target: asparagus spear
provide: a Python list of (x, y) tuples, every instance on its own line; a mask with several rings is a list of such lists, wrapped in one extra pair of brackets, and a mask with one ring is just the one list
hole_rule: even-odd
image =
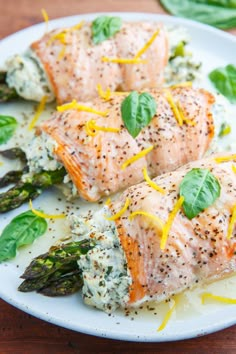
[(96, 245), (90, 240), (83, 240), (78, 242), (73, 242), (56, 247), (52, 247), (48, 252), (35, 258), (26, 269), (21, 278), (25, 279), (19, 287), (18, 290), (24, 292), (34, 291), (35, 290), (47, 296), (58, 296), (71, 294), (79, 290), (82, 285), (82, 277), (81, 272), (78, 267), (77, 261), (81, 255), (86, 253)]
[(24, 151), (19, 148), (11, 148), (11, 149), (0, 151), (0, 155), (1, 155), (6, 158), (12, 160), (16, 159), (20, 159), (23, 164), (24, 164), (24, 168), (21, 170), (14, 170), (7, 172), (4, 176), (0, 178), (0, 188), (5, 187), (10, 184), (19, 182), (21, 179), (22, 175), (28, 172), (28, 168), (29, 167), (25, 166), (27, 161)]
[(14, 209), (19, 207), (25, 202), (31, 199), (33, 200), (41, 194), (43, 190), (49, 188), (49, 187), (62, 182), (66, 172), (64, 168), (53, 171), (43, 171), (32, 176), (27, 178), (25, 181), (21, 181), (15, 185), (15, 186), (4, 193), (0, 194), (0, 214)]
[(8, 87), (8, 86), (6, 82), (6, 74), (8, 74), (4, 71), (0, 71), (0, 102), (3, 102), (11, 100), (15, 98), (19, 97), (15, 89), (13, 88)]
[(14, 88), (10, 88), (5, 84), (0, 84), (0, 102), (6, 102), (14, 99), (19, 97), (15, 89)]
[(27, 160), (25, 152), (22, 149), (15, 147), (9, 149), (0, 151), (0, 155), (10, 160), (20, 159), (22, 163), (26, 164), (27, 162)]

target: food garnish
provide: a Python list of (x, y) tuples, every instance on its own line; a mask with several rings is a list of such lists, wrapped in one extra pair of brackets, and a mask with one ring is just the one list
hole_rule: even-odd
[(185, 214), (190, 220), (196, 216), (201, 212), (213, 204), (220, 195), (221, 188), (219, 182), (215, 176), (207, 169), (194, 168), (186, 174), (182, 181), (180, 185), (180, 195), (184, 197), (183, 210)]
[(18, 125), (17, 121), (14, 117), (2, 115), (0, 115), (0, 144), (3, 144), (7, 142), (13, 135)]
[(135, 155), (128, 159), (122, 164), (121, 169), (123, 170), (125, 169), (130, 165), (139, 159), (143, 157), (148, 154), (152, 149), (153, 151), (154, 146), (152, 144), (151, 146), (141, 151)]
[(94, 44), (98, 44), (114, 36), (121, 29), (122, 25), (122, 21), (120, 17), (102, 16), (101, 16), (97, 18), (92, 22), (92, 39)]
[(46, 232), (47, 228), (47, 222), (42, 218), (36, 215), (31, 211), (27, 211), (13, 218), (11, 222), (4, 228), (0, 237), (0, 262), (16, 257), (16, 250), (22, 246), (31, 244), (37, 238), (41, 236)]
[(43, 97), (40, 102), (36, 109), (36, 110), (35, 114), (30, 123), (28, 129), (31, 130), (34, 128), (39, 118), (43, 111), (44, 111), (47, 99), (47, 96), (43, 96)]
[(236, 66), (231, 64), (230, 64), (225, 67), (219, 68), (218, 68), (210, 72), (209, 77), (212, 83), (219, 92), (227, 98), (232, 103), (236, 103)]
[(140, 94), (136, 91), (133, 91), (122, 101), (121, 106), (121, 113), (122, 119), (128, 131), (133, 138), (136, 138), (143, 128), (147, 126), (156, 113), (157, 109), (157, 105), (155, 100), (151, 94), (145, 92)]

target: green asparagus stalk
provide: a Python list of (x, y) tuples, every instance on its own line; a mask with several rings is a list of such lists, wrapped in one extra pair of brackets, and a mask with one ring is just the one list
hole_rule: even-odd
[(7, 73), (4, 71), (0, 71), (0, 102), (5, 102), (19, 97), (15, 89), (13, 88), (8, 87), (6, 80)]
[(3, 84), (0, 84), (0, 102), (6, 102), (15, 99), (19, 97), (15, 89), (14, 88), (10, 88), (6, 85), (8, 84), (1, 83)]
[(77, 274), (69, 274), (64, 276), (56, 281), (52, 282), (48, 285), (38, 291), (41, 294), (52, 297), (55, 296), (63, 296), (70, 295), (77, 292), (78, 291), (82, 288), (83, 284), (83, 279), (81, 273), (82, 272), (77, 272)]
[[(24, 151), (19, 148), (11, 148), (11, 149), (0, 151), (0, 155), (10, 160), (20, 159), (24, 166), (21, 170), (14, 170), (7, 172), (4, 176), (0, 178), (0, 188), (6, 187), (10, 184), (19, 182), (24, 174), (28, 172), (28, 167), (26, 166), (27, 160)], [(0, 74), (1, 76), (1, 71)]]
[(6, 79), (7, 73), (6, 71), (0, 71), (0, 83), (6, 83)]
[(0, 214), (17, 208), (27, 201), (32, 200), (39, 196), (43, 191), (51, 186), (56, 185), (54, 184), (62, 183), (66, 172), (64, 168), (53, 171), (43, 171), (27, 178), (25, 181), (21, 181), (15, 185), (15, 186), (4, 193), (0, 194)]
[(83, 283), (80, 269), (78, 267), (77, 261), (81, 255), (85, 254), (96, 245), (90, 240), (81, 240), (83, 241), (73, 242), (56, 247), (52, 247), (48, 252), (35, 258), (26, 269), (21, 278), (25, 279), (18, 288), (18, 290), (23, 292), (36, 291), (47, 296), (59, 296), (72, 294), (80, 289)]
[(10, 160), (20, 159), (22, 163), (26, 164), (27, 162), (27, 160), (25, 152), (22, 149), (15, 147), (9, 149), (0, 151), (0, 155)]

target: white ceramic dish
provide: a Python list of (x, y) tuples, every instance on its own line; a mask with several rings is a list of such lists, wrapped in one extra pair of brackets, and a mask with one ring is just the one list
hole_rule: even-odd
[[(51, 244), (58, 238), (68, 234), (68, 228), (64, 221), (50, 224), (51, 230), (47, 236), (37, 240), (33, 245), (22, 250), (15, 260), (0, 264), (0, 297), (9, 303), (39, 318), (73, 330), (99, 336), (132, 341), (171, 341), (195, 337), (216, 331), (232, 325), (236, 323), (236, 305), (227, 305), (215, 304), (201, 305), (199, 295), (204, 289), (200, 288), (188, 293), (181, 298), (175, 314), (162, 332), (156, 332), (167, 309), (167, 305), (157, 305), (155, 311), (141, 310), (138, 315), (131, 313), (127, 318), (121, 310), (110, 316), (100, 311), (85, 306), (79, 294), (64, 298), (49, 298), (33, 293), (24, 294), (17, 291), (20, 281), (19, 277), (25, 267), (34, 256), (46, 251)], [(234, 63), (235, 57), (236, 38), (228, 34), (205, 25), (182, 19), (151, 14), (135, 13), (119, 13), (124, 20), (139, 20), (160, 21), (164, 23), (181, 25), (187, 28), (192, 38), (191, 48), (195, 54), (203, 63), (203, 73), (207, 78), (207, 73), (215, 67), (223, 66), (229, 63)], [(31, 42), (42, 36), (45, 30), (45, 24), (39, 24), (16, 33), (0, 42), (1, 56), (0, 66), (10, 55), (23, 52)], [(24, 126), (24, 114), (30, 116), (34, 105), (30, 103), (18, 103), (0, 105), (1, 114), (15, 115)], [(229, 279), (216, 283), (204, 288), (215, 293), (235, 298), (236, 282), (236, 276)], [(39, 206), (47, 210), (50, 204), (50, 213), (55, 213), (56, 208), (63, 210), (66, 204), (57, 200), (58, 194), (53, 191), (44, 195), (35, 201), (35, 207)], [(57, 27), (70, 26), (77, 23), (83, 19), (91, 20), (99, 14), (89, 14), (50, 21), (50, 29)], [(1, 229), (11, 220), (13, 216), (19, 214), (19, 210), (0, 216)], [(18, 131), (16, 141), (20, 142), (23, 138), (20, 134), (24, 129)], [(206, 78), (203, 83), (204, 87), (213, 89)], [(5, 160), (4, 168), (1, 167), (1, 175), (9, 166)], [(235, 121), (232, 133), (235, 137), (236, 131)], [(89, 207), (78, 202), (81, 209)], [(45, 115), (47, 117), (52, 107), (50, 107)], [(27, 209), (25, 205), (20, 211)], [(227, 138), (223, 143), (227, 144)], [(10, 145), (14, 144), (10, 140)]]

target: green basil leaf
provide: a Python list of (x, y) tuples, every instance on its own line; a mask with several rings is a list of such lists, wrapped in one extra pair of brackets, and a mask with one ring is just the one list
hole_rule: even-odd
[(209, 75), (209, 77), (211, 81), (219, 92), (229, 99), (228, 100), (232, 103), (236, 103), (236, 66), (230, 64), (223, 68), (218, 68), (212, 71)]
[(135, 91), (133, 91), (124, 99), (121, 105), (121, 115), (125, 125), (128, 131), (133, 138), (137, 137), (141, 130), (150, 123), (151, 120), (156, 113), (157, 107), (155, 99), (148, 93), (143, 93), (139, 94)]
[(211, 206), (220, 195), (221, 187), (217, 179), (208, 169), (194, 168), (186, 174), (182, 181), (180, 185), (180, 195), (184, 197), (183, 209), (186, 216), (191, 219), (198, 215), (202, 211)]
[(92, 22), (92, 36), (93, 42), (94, 44), (98, 44), (113, 36), (120, 30), (122, 25), (122, 21), (121, 18), (117, 17), (103, 16), (101, 16), (97, 18)]
[(14, 133), (16, 129), (18, 123), (14, 117), (8, 116), (0, 115), (0, 144), (6, 143), (12, 136)]
[(47, 224), (46, 220), (36, 215), (31, 211), (27, 211), (13, 218), (11, 222), (5, 227), (0, 237), (0, 262), (9, 259), (16, 257), (16, 250), (21, 246), (31, 244), (37, 238), (45, 233), (47, 229)]
[(187, 18), (205, 23), (222, 29), (227, 29), (231, 28), (236, 27), (236, 0), (160, 0), (160, 2), (167, 11), (174, 15)]

